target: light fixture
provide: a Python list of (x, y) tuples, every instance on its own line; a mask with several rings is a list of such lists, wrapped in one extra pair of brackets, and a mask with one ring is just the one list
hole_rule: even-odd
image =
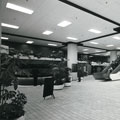
[(1, 37), (1, 39), (8, 40), (10, 38), (5, 37)]
[(49, 35), (53, 33), (54, 32), (50, 31), (47, 30), (45, 31), (41, 34), (48, 35)]
[(90, 56), (88, 57), (92, 57), (94, 56)]
[(79, 40), (77, 38), (71, 37), (67, 37), (67, 39), (74, 40)]
[(110, 52), (106, 52), (105, 55), (110, 55)]
[(15, 29), (19, 29), (19, 26), (9, 24), (5, 23), (1, 23), (1, 26), (6, 27), (7, 27)]
[(119, 36), (115, 36), (111, 38), (113, 38), (119, 40), (120, 40), (120, 37)]
[(7, 8), (21, 12), (28, 14), (32, 14), (34, 11), (20, 6), (10, 3), (7, 3), (6, 8)]
[(89, 42), (92, 44), (99, 44), (96, 42)]
[(112, 45), (106, 45), (106, 47), (113, 47), (115, 45), (110, 44)]
[(102, 52), (100, 50), (96, 50), (96, 52)]
[(120, 49), (120, 47), (117, 47), (117, 49)]
[(83, 49), (83, 51), (88, 51), (88, 49)]
[(73, 23), (70, 22), (68, 21), (63, 21), (58, 24), (57, 25), (61, 27), (65, 27)]
[(48, 43), (50, 44), (47, 45), (52, 46), (57, 46), (57, 44)]
[(28, 44), (32, 44), (34, 42), (32, 41), (27, 41), (26, 43)]
[(101, 55), (99, 54), (94, 54), (97, 55)]
[(101, 31), (94, 29), (90, 29), (87, 31), (98, 34), (102, 32)]

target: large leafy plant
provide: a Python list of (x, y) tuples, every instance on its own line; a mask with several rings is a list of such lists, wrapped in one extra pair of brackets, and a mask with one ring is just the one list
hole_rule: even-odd
[[(14, 54), (10, 55), (5, 53), (0, 53), (0, 120), (2, 119), (3, 120), (12, 120), (17, 118), (23, 115), (24, 115), (25, 111), (24, 110), (24, 106), (27, 102), (27, 98), (26, 98), (25, 94), (24, 94), (17, 90), (18, 86), (17, 76), (16, 75), (21, 68), (20, 69), (21, 63), (19, 57), (19, 53), (15, 51), (14, 50)], [(11, 87), (12, 85), (14, 89), (13, 90), (9, 90), (10, 85)]]

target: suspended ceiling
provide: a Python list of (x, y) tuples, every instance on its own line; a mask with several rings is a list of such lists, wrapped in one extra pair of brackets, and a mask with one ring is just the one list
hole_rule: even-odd
[[(48, 43), (54, 43), (58, 45), (55, 47), (61, 47), (65, 49), (66, 49), (66, 44), (70, 42), (74, 42), (74, 43), (78, 44), (78, 49), (80, 53), (90, 54), (95, 53), (93, 54), (98, 53), (97, 54), (102, 52), (102, 55), (108, 55), (108, 51), (114, 50), (118, 50), (119, 51), (118, 47), (120, 47), (120, 40), (114, 39), (113, 37), (115, 36), (120, 37), (119, 33), (113, 30), (115, 28), (119, 27), (120, 23), (120, 15), (119, 17), (120, 9), (120, 1), (118, 0), (86, 0), (88, 1), (82, 0), (31, 0), (5, 0), (3, 3), (4, 6), (2, 10), (2, 23), (6, 23), (15, 25), (19, 26), (19, 29), (13, 29), (5, 27), (2, 27), (2, 36), (5, 37), (9, 37), (8, 41), (16, 42), (20, 43), (24, 43), (29, 40), (34, 41), (34, 43), (32, 44), (39, 45), (48, 46)], [(7, 2), (22, 6), (23, 7), (28, 8), (34, 11), (34, 13), (30, 15), (10, 9), (5, 7), (7, 3)], [(65, 20), (70, 21), (72, 24), (66, 27), (61, 27), (57, 26), (57, 24)], [(97, 34), (87, 31), (90, 29), (96, 29), (100, 31), (102, 32), (98, 34)], [(54, 31), (51, 35), (45, 35), (41, 34), (46, 30)], [(78, 39), (77, 41), (69, 40), (65, 37), (73, 37)], [(92, 44), (89, 42), (96, 42), (99, 44)], [(114, 45), (110, 47), (106, 46), (109, 45)]]

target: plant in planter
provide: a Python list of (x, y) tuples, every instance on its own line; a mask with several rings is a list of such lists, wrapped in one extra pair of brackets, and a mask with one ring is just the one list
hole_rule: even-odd
[(54, 66), (52, 70), (53, 74), (54, 84), (54, 89), (62, 89), (64, 86), (64, 78), (62, 74), (62, 69), (57, 66), (55, 66), (55, 68)]
[(64, 87), (64, 83), (66, 78), (65, 67), (66, 62), (64, 60), (60, 60), (62, 61), (60, 62), (55, 66), (54, 66), (52, 70), (53, 74), (53, 77), (55, 81), (54, 84), (54, 88), (57, 89), (62, 89)]
[(71, 80), (72, 82), (70, 74), (71, 69), (67, 67), (65, 67), (65, 81), (64, 86), (67, 86), (65, 87), (70, 86), (71, 86)]
[[(24, 106), (27, 102), (27, 98), (26, 98), (25, 94), (24, 94), (17, 90), (18, 86), (18, 83), (16, 74), (20, 69), (19, 53), (17, 57), (18, 58), (16, 58), (5, 53), (0, 53), (0, 120), (15, 120), (20, 117), (24, 115), (25, 111), (24, 110)], [(14, 90), (10, 90), (12, 89), (14, 88)], [(13, 88), (10, 87), (13, 86)]]
[(67, 64), (64, 58), (64, 55), (62, 51), (55, 51), (57, 52), (53, 51), (51, 56), (54, 58), (59, 58), (62, 60), (56, 64), (52, 65), (52, 72), (54, 80), (54, 89), (62, 89), (64, 87), (64, 83), (66, 79), (66, 75), (67, 77), (66, 72), (66, 68)]
[(21, 93), (18, 91), (9, 91), (6, 89), (4, 89), (4, 93), (2, 95), (2, 103), (0, 107), (0, 119), (5, 120), (15, 120), (20, 117), (23, 116), (24, 116), (25, 112), (24, 110), (24, 106), (27, 102), (27, 100), (26, 96), (22, 93)]

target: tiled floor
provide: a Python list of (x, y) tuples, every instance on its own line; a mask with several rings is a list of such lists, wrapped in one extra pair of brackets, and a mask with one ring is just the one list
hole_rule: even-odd
[(28, 101), (28, 102), (25, 108), (26, 112), (25, 117), (27, 118), (24, 120), (120, 120), (120, 81), (113, 81), (105, 82), (96, 80), (91, 76), (89, 76), (84, 78), (81, 82), (73, 81), (71, 87), (64, 88), (63, 90), (54, 91), (55, 97), (57, 98), (53, 99), (54, 98), (48, 97), (45, 101), (42, 96), (43, 94), (43, 86), (36, 86), (38, 87), (30, 86), (26, 87), (20, 86), (21, 91), (23, 92), (27, 95)]

